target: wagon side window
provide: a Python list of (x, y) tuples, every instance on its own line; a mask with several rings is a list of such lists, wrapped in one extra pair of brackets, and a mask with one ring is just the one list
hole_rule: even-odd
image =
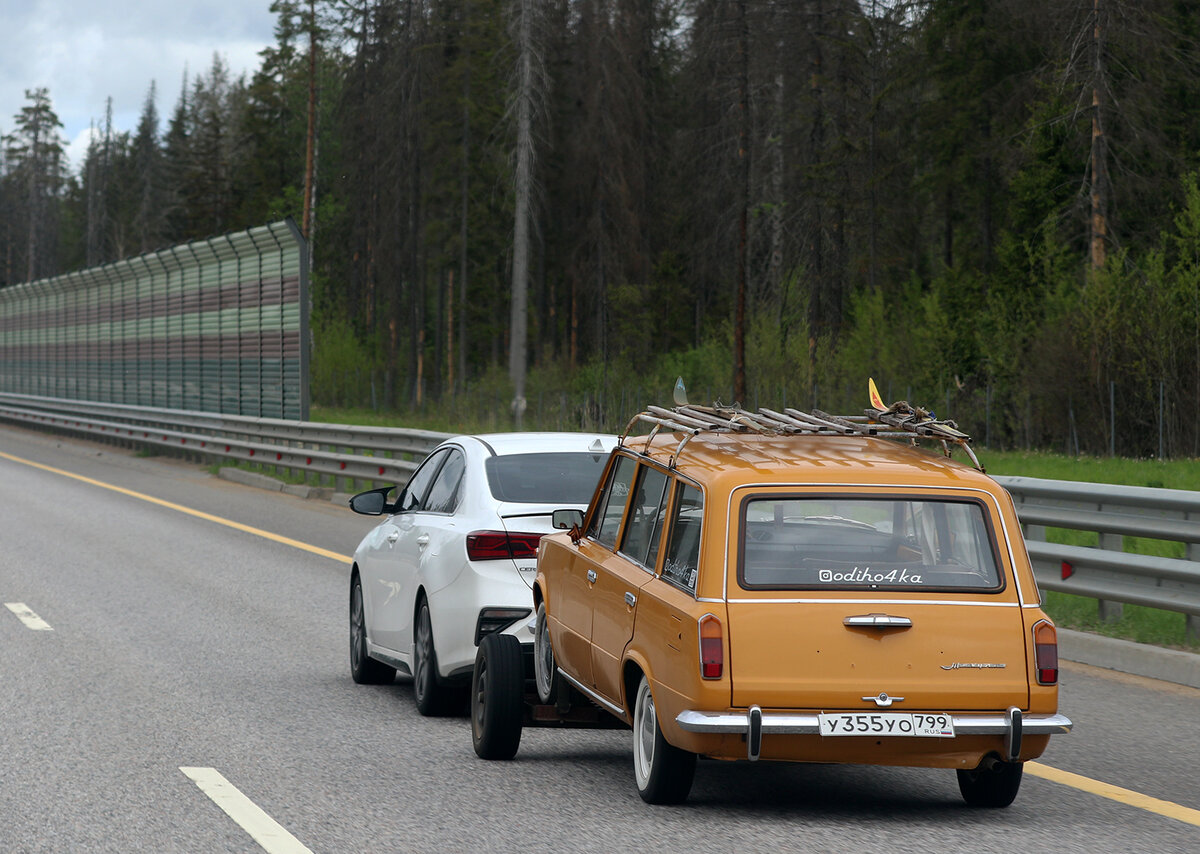
[(663, 507), (667, 477), (665, 473), (651, 466), (643, 465), (634, 490), (630, 513), (620, 551), (632, 560), (652, 570), (657, 560), (659, 541), (661, 537)]
[(696, 586), (700, 547), (701, 522), (703, 513), (703, 493), (691, 484), (679, 483), (676, 488), (676, 498), (670, 530), (666, 556), (661, 574), (664, 579), (693, 592)]
[(631, 493), (634, 476), (637, 466), (634, 459), (620, 455), (616, 460), (612, 470), (598, 509), (593, 518), (588, 533), (601, 543), (611, 548), (615, 547), (628, 497)]

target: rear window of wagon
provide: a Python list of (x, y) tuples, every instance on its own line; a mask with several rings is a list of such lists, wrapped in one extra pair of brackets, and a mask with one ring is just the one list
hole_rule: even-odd
[(738, 582), (747, 589), (983, 590), (996, 591), (1003, 587), (991, 529), (982, 503), (972, 500), (924, 499), (918, 496), (806, 495), (751, 495), (742, 502)]

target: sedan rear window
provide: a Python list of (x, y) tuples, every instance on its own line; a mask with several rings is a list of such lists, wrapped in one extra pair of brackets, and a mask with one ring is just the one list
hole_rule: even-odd
[(536, 453), (493, 456), (486, 459), (485, 468), (490, 491), (496, 500), (505, 502), (586, 505), (590, 502), (608, 457), (607, 453), (600, 454), (571, 452), (567, 453)]
[(829, 496), (819, 497), (759, 496), (743, 502), (740, 583), (747, 588), (862, 589), (998, 589), (1002, 584), (983, 506), (975, 501), (927, 500), (893, 497)]

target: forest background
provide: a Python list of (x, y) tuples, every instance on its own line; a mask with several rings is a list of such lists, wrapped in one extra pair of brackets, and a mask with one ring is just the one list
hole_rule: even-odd
[(638, 407), (668, 403), (676, 375), (684, 377), (693, 401), (860, 412), (871, 375), (889, 400), (904, 397), (950, 416), (988, 446), (1144, 456), (1200, 457), (1200, 3), (1174, 0), (276, 0), (276, 40), (251, 78), (232, 79), (222, 60), (184, 84), (167, 121), (160, 120), (152, 81), (137, 129), (122, 132), (105, 120), (78, 171), (67, 170), (50, 92), (33, 88), (0, 146), (0, 287), (292, 216), (309, 237), (312, 260), (313, 403), (375, 410), (392, 423), (452, 430), (525, 426), (619, 430)]

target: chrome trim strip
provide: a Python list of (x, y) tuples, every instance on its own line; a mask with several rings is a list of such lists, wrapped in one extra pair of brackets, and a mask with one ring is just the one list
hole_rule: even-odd
[[(706, 734), (747, 734), (750, 730), (750, 712), (709, 712), (685, 710), (676, 717), (677, 724), (685, 731)], [(819, 719), (816, 713), (782, 713), (762, 712), (762, 734), (819, 734)], [(951, 715), (956, 735), (1008, 735), (1010, 728), (1010, 716), (1006, 713), (987, 715)], [(1025, 715), (1021, 717), (1021, 731), (1023, 735), (1043, 735), (1069, 732), (1073, 726), (1072, 720), (1061, 714), (1047, 715)]]
[(1015, 602), (985, 602), (966, 600), (921, 600), (913, 599), (901, 600), (856, 598), (852, 599), (816, 598), (736, 598), (727, 600), (727, 604), (830, 604), (885, 605), (953, 605), (962, 606), (1018, 609), (1024, 607)]
[(589, 699), (624, 722), (629, 723), (624, 710), (599, 695), (591, 688), (584, 685), (560, 668), (556, 668), (559, 674)]
[(843, 624), (849, 627), (864, 627), (885, 629), (890, 628), (910, 628), (913, 624), (910, 618), (901, 616), (882, 614), (851, 615), (843, 619)]

